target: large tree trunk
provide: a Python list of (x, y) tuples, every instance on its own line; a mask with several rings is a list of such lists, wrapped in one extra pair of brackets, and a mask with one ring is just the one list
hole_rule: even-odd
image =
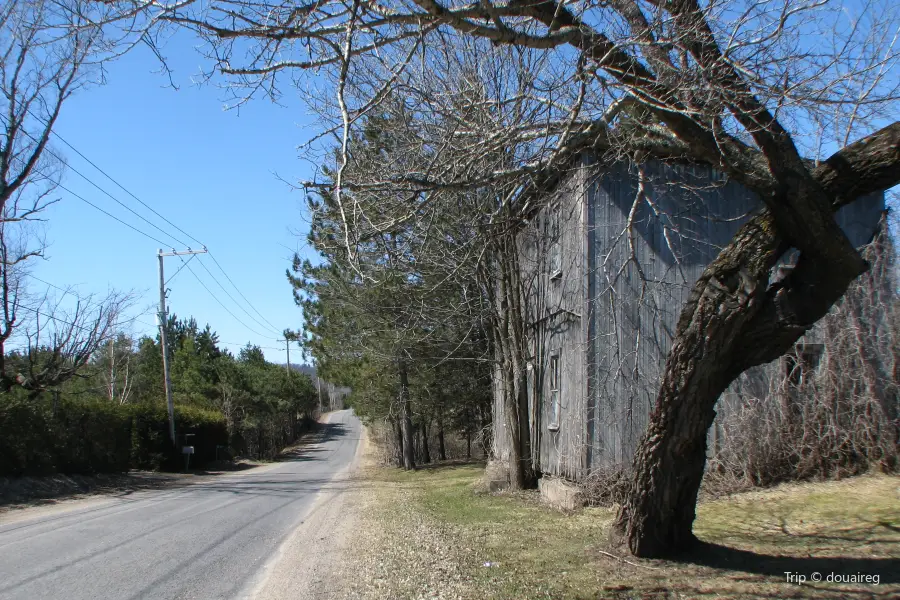
[(407, 366), (405, 361), (401, 360), (399, 368), (400, 386), (401, 422), (403, 445), (402, 453), (403, 459), (403, 469), (412, 470), (416, 469), (414, 454), (414, 434), (412, 422), (412, 415), (411, 402), (409, 390)]
[(403, 461), (404, 452), (403, 447), (403, 434), (401, 420), (397, 419), (396, 421), (392, 420), (391, 423), (391, 427), (394, 433), (396, 440), (396, 448), (397, 450), (396, 459), (398, 467), (403, 467)]
[(531, 458), (530, 431), (527, 406), (526, 338), (525, 334), (527, 311), (522, 284), (515, 232), (506, 232), (493, 241), (493, 270), (491, 282), (487, 287), (490, 300), (493, 307), (492, 342), (497, 363), (495, 370), (495, 393), (500, 395), (504, 418), (502, 423), (496, 421), (495, 426), (504, 426), (504, 435), (499, 437), (504, 440), (508, 457), (509, 484), (511, 489), (523, 489), (532, 485), (535, 479)]
[[(657, 400), (644, 436), (636, 452), (630, 494), (617, 516), (612, 535), (625, 543), (635, 556), (663, 556), (688, 549), (695, 540), (692, 530), (696, 501), (705, 468), (707, 433), (715, 415), (714, 406), (721, 393), (744, 370), (780, 357), (842, 296), (853, 279), (866, 267), (864, 262), (854, 271), (854, 261), (846, 257), (840, 265), (825, 259), (838, 254), (846, 239), (839, 231), (835, 237), (816, 240), (823, 250), (802, 253), (795, 269), (782, 281), (768, 286), (770, 268), (790, 246), (780, 234), (774, 217), (767, 211), (747, 223), (698, 280), (679, 319), (673, 346), (668, 357)], [(900, 179), (900, 122), (842, 150), (814, 171), (814, 176), (834, 210), (864, 194), (888, 188)], [(805, 197), (782, 200), (801, 207), (814, 204), (818, 199)], [(802, 245), (811, 246), (815, 243), (806, 238)]]
[(438, 459), (441, 461), (446, 461), (445, 438), (443, 422), (442, 412), (439, 412), (438, 417)]
[(421, 425), (422, 446), (423, 458), (423, 463), (427, 464), (431, 463), (431, 459), (429, 446), (428, 441), (428, 433), (427, 422), (423, 421)]

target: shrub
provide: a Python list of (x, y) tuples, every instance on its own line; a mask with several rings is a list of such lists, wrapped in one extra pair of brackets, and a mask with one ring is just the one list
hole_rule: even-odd
[[(168, 434), (168, 420), (166, 407), (158, 404), (116, 405), (100, 400), (92, 401), (65, 399), (55, 403), (47, 399), (30, 399), (5, 393), (0, 399), (0, 476), (38, 475), (52, 473), (83, 474), (126, 471), (131, 468), (181, 470), (184, 458), (171, 445)], [(228, 435), (224, 417), (220, 412), (180, 406), (176, 408), (176, 426), (180, 443), (185, 434), (194, 434), (190, 440), (195, 449), (191, 462), (192, 466), (201, 467), (216, 459), (216, 446), (228, 444)]]
[(123, 471), (129, 468), (129, 446), (130, 422), (128, 414), (117, 406), (103, 403), (64, 400), (56, 404), (42, 399), (32, 400), (7, 395), (0, 402), (0, 475), (31, 475), (57, 472), (68, 473), (86, 473)]
[[(167, 410), (165, 406), (156, 404), (144, 404), (132, 406), (132, 464), (134, 468), (158, 470), (163, 469), (180, 470), (183, 466), (183, 456), (173, 448), (169, 439)], [(224, 416), (220, 412), (188, 406), (175, 406), (176, 434), (181, 447), (187, 434), (193, 434), (189, 444), (195, 447), (195, 452), (191, 459), (191, 465), (200, 467), (216, 460), (216, 447), (228, 445), (228, 433)]]

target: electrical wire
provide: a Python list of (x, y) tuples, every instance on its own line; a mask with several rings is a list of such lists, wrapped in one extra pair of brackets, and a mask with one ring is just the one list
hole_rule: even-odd
[[(161, 228), (122, 202), (77, 169), (67, 164), (64, 159), (49, 148), (45, 147), (43, 151), (54, 157), (62, 163), (66, 165), (67, 169), (71, 170), (94, 187), (106, 195), (118, 204), (146, 223), (160, 232), (164, 235), (174, 240), (179, 244), (187, 246), (184, 242)], [(36, 143), (41, 143), (35, 137), (23, 129), (21, 130), (24, 135)], [(124, 223), (124, 222), (105, 211), (102, 211), (106, 214), (119, 221)], [(74, 194), (60, 183), (57, 183), (58, 186)], [(157, 241), (165, 246), (170, 246), (170, 244)], [(29, 111), (29, 114), (35, 115)], [(158, 214), (154, 210), (153, 213)], [(100, 209), (92, 204), (96, 208)]]
[[(35, 308), (22, 305), (18, 305), (15, 309), (22, 309), (30, 311), (55, 321), (83, 331), (96, 331), (96, 328), (85, 327), (76, 324), (43, 312)], [(120, 325), (129, 323), (139, 320), (135, 317), (126, 321), (115, 324)]]
[(227, 274), (227, 273), (218, 261), (212, 252), (208, 252), (209, 255), (219, 269), (224, 275), (238, 293), (257, 314), (274, 330), (279, 333), (282, 333), (259, 312), (240, 290)]
[(78, 194), (61, 184), (57, 184), (59, 187), (75, 197), (86, 203), (109, 217), (142, 235), (156, 242), (164, 247), (170, 245), (122, 220)]
[[(61, 141), (79, 156), (122, 190), (158, 217), (187, 237), (193, 240), (202, 246), (203, 244), (198, 239), (182, 229), (143, 201), (81, 152), (53, 129), (51, 129), (51, 134)], [(29, 114), (39, 121), (47, 125), (47, 121), (33, 113), (30, 109), (26, 109)], [(183, 245), (188, 245), (178, 241)], [(174, 239), (178, 239), (170, 235)]]
[(215, 301), (239, 323), (248, 330), (266, 339), (270, 339), (267, 335), (259, 332), (252, 328), (242, 321), (226, 306), (219, 299), (199, 277), (193, 269), (185, 262), (183, 258), (179, 257), (188, 269)]
[[(222, 290), (247, 316), (262, 328), (269, 329), (277, 334), (283, 333), (262, 315), (240, 290), (215, 257), (210, 254), (211, 258), (229, 282), (252, 310), (262, 318), (265, 323), (257, 319), (238, 302), (225, 288), (202, 261), (198, 262)], [(167, 223), (188, 237), (205, 247), (205, 245), (157, 212), (131, 192), (59, 135), (51, 130), (52, 134), (58, 138), (81, 157), (141, 204)], [(129, 207), (78, 170), (70, 165), (67, 167), (118, 204), (158, 231), (174, 240), (181, 245), (187, 247), (187, 243), (159, 227)], [(63, 163), (63, 158), (48, 148), (44, 149)], [(166, 284), (177, 275), (184, 266), (183, 264), (169, 279)], [(23, 131), (30, 139), (37, 142), (33, 136)], [(62, 188), (72, 193), (68, 188)], [(110, 213), (105, 213), (114, 218)], [(151, 238), (161, 243), (156, 238)], [(90, 204), (97, 209), (96, 205)]]
[[(198, 262), (234, 304), (263, 329), (269, 329), (277, 334), (281, 333), (248, 299), (225, 270), (214, 255), (210, 252), (210, 256), (218, 268), (244, 301), (265, 323), (257, 319), (234, 298), (202, 261)], [(176, 230), (205, 247), (202, 242), (168, 219), (142, 200), (51, 128), (50, 133), (62, 142), (79, 156), (122, 190), (143, 206)], [(87, 182), (134, 215), (164, 235), (184, 246), (189, 246), (185, 242), (160, 227), (122, 202), (83, 173), (70, 165), (66, 166)], [(165, 247), (170, 245), (117, 217), (63, 185), (59, 182), (59, 187), (78, 199), (123, 225)], [(223, 308), (244, 327), (258, 335), (266, 336), (249, 327), (224, 305), (199, 278), (193, 270), (188, 267), (194, 276)], [(46, 146), (44, 150), (62, 162), (66, 162), (61, 157)], [(166, 282), (171, 281), (188, 263), (181, 259), (183, 264)], [(34, 114), (30, 109), (26, 109), (31, 116), (46, 125), (47, 121)], [(37, 144), (39, 141), (26, 131), (21, 130), (24, 134)]]
[(264, 329), (269, 329), (277, 334), (282, 333), (273, 327), (268, 327), (257, 319), (244, 308), (234, 298), (225, 288), (218, 279), (206, 266), (201, 259), (198, 263), (209, 275), (219, 287), (232, 301), (239, 308), (252, 320)]
[[(74, 292), (73, 292), (71, 288), (67, 289), (46, 281), (36, 276), (29, 274), (28, 277), (65, 293), (64, 294), (69, 294), (73, 296), (81, 302), (86, 302), (85, 298)], [(157, 327), (141, 321), (139, 316), (138, 316), (116, 324), (118, 326), (130, 323), (135, 322), (148, 327)], [(29, 307), (23, 307), (32, 311)]]
[(175, 273), (166, 280), (164, 285), (168, 285), (171, 280), (174, 279), (187, 264), (189, 262), (198, 254), (192, 254), (189, 259), (185, 262), (183, 260), (183, 262), (182, 266), (177, 269)]

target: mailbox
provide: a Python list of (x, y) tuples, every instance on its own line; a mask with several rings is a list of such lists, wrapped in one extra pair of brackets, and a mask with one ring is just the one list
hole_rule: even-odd
[(189, 470), (191, 455), (195, 454), (195, 449), (192, 444), (195, 434), (190, 433), (182, 435), (183, 443), (181, 447), (181, 451), (184, 456), (185, 463), (184, 467), (186, 472)]

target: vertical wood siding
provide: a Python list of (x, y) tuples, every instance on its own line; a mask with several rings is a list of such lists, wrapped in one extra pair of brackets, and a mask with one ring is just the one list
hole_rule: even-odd
[[(753, 212), (761, 209), (762, 203), (755, 194), (706, 167), (649, 162), (638, 167), (619, 164), (602, 170), (595, 167), (588, 181), (585, 200), (588, 204), (588, 312), (591, 316), (585, 356), (589, 380), (588, 406), (592, 412), (584, 417), (593, 429), (586, 437), (591, 441), (589, 468), (615, 466), (629, 463), (645, 428), (671, 344), (677, 319), (695, 281)], [(884, 208), (883, 194), (863, 198), (839, 211), (836, 218), (856, 246), (868, 243)], [(719, 405), (720, 418), (728, 410), (727, 401), (740, 402), (740, 391), (731, 388)], [(742, 381), (763, 384), (765, 378), (751, 374)], [(638, 196), (638, 180), (644, 179), (644, 197)]]
[[(639, 166), (621, 164), (601, 167), (586, 158), (572, 169), (547, 199), (546, 206), (520, 236), (521, 267), (530, 311), (531, 353), (528, 376), (529, 422), (534, 460), (543, 473), (579, 480), (593, 469), (629, 464), (647, 424), (680, 311), (698, 277), (749, 216), (763, 207), (756, 195), (707, 167), (650, 162)], [(884, 208), (883, 194), (862, 198), (839, 211), (836, 218), (856, 246), (868, 243)], [(760, 368), (748, 372), (719, 399), (719, 420), (740, 405), (742, 393), (759, 394), (767, 386), (770, 372)], [(559, 352), (561, 373), (559, 429), (550, 430), (549, 355)], [(552, 278), (549, 267), (551, 210), (558, 210), (562, 275)], [(494, 408), (495, 455), (506, 459), (503, 407), (497, 394)], [(715, 426), (711, 431), (711, 447), (715, 446)], [(643, 195), (637, 194), (642, 180)]]

